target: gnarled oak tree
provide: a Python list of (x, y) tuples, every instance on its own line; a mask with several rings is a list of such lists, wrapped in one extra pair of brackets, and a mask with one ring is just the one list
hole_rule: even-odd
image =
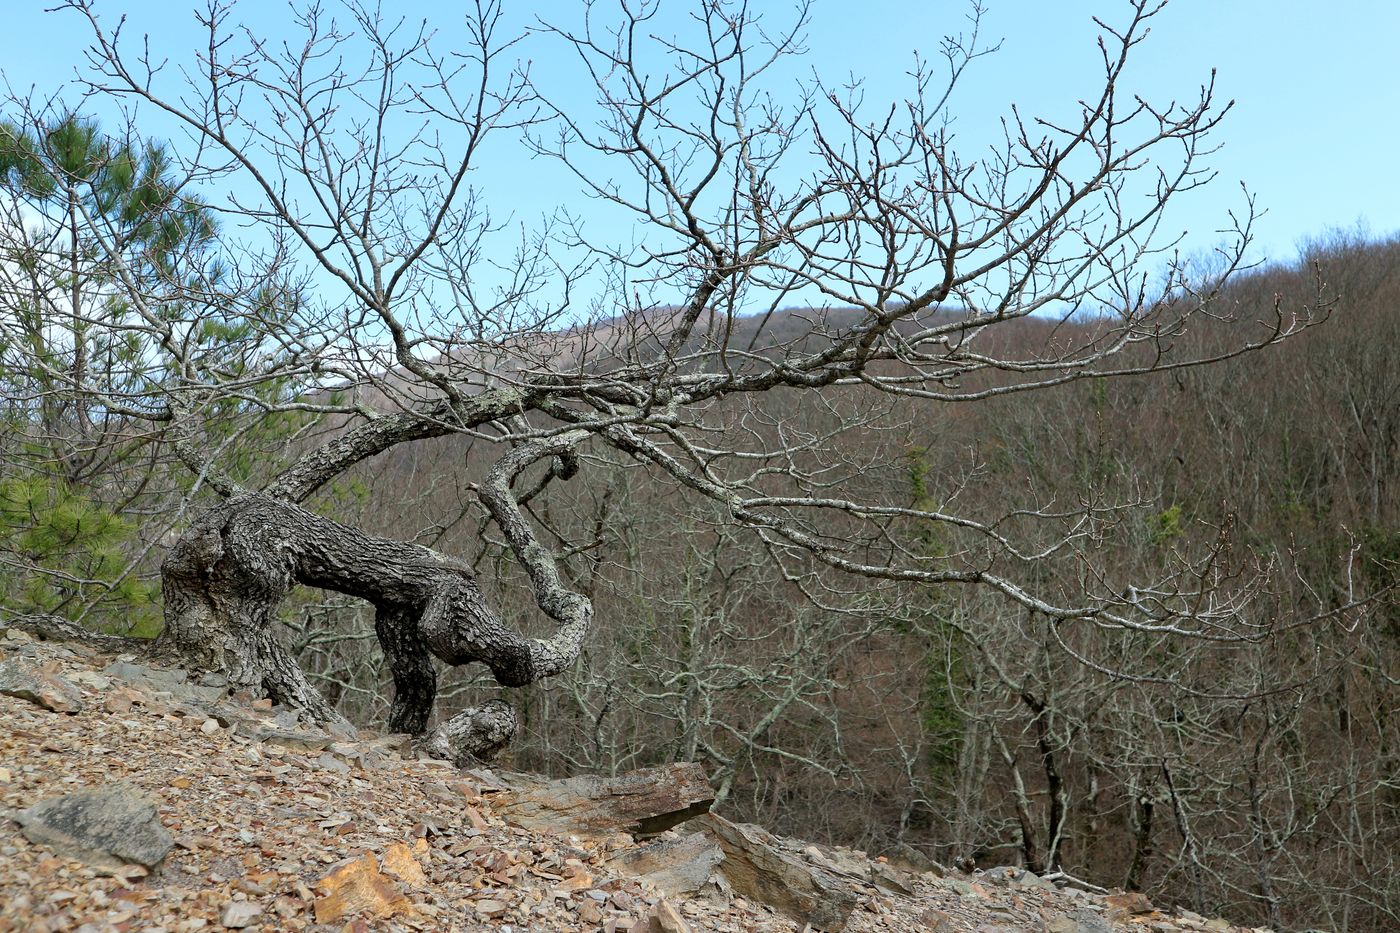
[[(913, 74), (908, 99), (875, 107), (855, 88), (783, 79), (783, 65), (799, 50), (806, 9), (776, 32), (745, 3), (698, 0), (680, 29), (651, 2), (583, 5), (575, 18), (505, 38), (501, 4), (479, 0), (457, 48), (424, 26), (386, 19), (371, 3), (307, 7), (292, 39), (247, 35), (224, 0), (200, 14), (209, 42), (178, 69), (163, 67), (83, 0), (65, 3), (93, 33), (89, 87), (176, 126), (176, 187), (200, 190), (224, 235), (155, 262), (97, 212), (82, 217), (104, 267), (104, 301), (74, 306), (83, 328), (121, 333), (144, 348), (123, 380), (56, 366), (48, 378), (101, 416), (158, 426), (214, 502), (183, 527), (164, 560), (165, 643), (190, 661), (329, 721), (337, 719), (272, 633), (279, 603), (295, 585), (325, 588), (369, 600), (394, 678), (393, 729), (427, 731), (436, 695), (432, 662), (484, 663), (504, 686), (565, 672), (579, 657), (593, 609), (560, 568), (577, 546), (546, 533), (529, 500), (554, 479), (588, 483), (590, 460), (607, 455), (664, 475), (761, 541), (775, 568), (821, 603), (816, 567), (879, 580), (984, 586), (1057, 627), (1075, 622), (1187, 637), (1247, 638), (1262, 630), (1220, 549), (1165, 564), (1156, 580), (1115, 580), (1093, 550), (1128, 502), (1047, 503), (1034, 513), (964, 514), (955, 502), (848, 499), (839, 481), (861, 467), (834, 456), (848, 434), (881, 429), (882, 401), (908, 397), (955, 405), (1082, 380), (1192, 366), (1274, 344), (1315, 320), (1307, 308), (1248, 323), (1231, 351), (1192, 354), (1180, 338), (1197, 320), (1234, 314), (1212, 304), (1220, 284), (1241, 266), (1250, 216), (1240, 216), (1213, 266), (1189, 272), (1158, 227), (1169, 202), (1208, 181), (1211, 138), (1225, 112), (1208, 83), (1184, 102), (1149, 103), (1125, 88), (1124, 70), (1161, 4), (1132, 0), (1121, 23), (1100, 23), (1101, 82), (1063, 119), (1026, 119), (1014, 111), (986, 150), (956, 145), (950, 110), (954, 88), (983, 53), (976, 21)], [(527, 639), (501, 622), (464, 560), (324, 518), (311, 498), (354, 467), (393, 448), (459, 434), (499, 448), (485, 477), (463, 481), (518, 560), (554, 635)], [(488, 141), (565, 168), (597, 207), (641, 231), (629, 246), (602, 241), (566, 209), (509, 245), (486, 205), (511, 202), (511, 189), (470, 184)], [(510, 737), (510, 708), (496, 701), (444, 725), (429, 746), (447, 756), (487, 755)], [(514, 60), (525, 44), (570, 61), (595, 87), (591, 110), (556, 102), (548, 85)], [(777, 392), (830, 411), (829, 431), (796, 430), (758, 402)], [(1034, 566), (1055, 554), (1081, 554), (1084, 568), (1077, 591), (1038, 589)], [(281, 461), (248, 457), (249, 434), (279, 416), (289, 427)], [(1035, 317), (1079, 322), (1029, 342), (1005, 340), (1006, 324)], [(82, 186), (39, 146), (32, 155), (72, 186)], [(943, 545), (924, 547), (917, 529), (939, 528)], [(521, 161), (511, 185), (529, 186), (533, 163)]]

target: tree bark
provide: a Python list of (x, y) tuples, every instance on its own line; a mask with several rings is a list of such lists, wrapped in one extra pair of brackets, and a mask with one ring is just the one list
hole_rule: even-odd
[[(484, 662), (503, 686), (521, 686), (567, 669), (578, 656), (593, 613), (589, 601), (563, 587), (551, 555), (539, 545), (510, 488), (510, 481), (531, 462), (549, 455), (563, 456), (574, 437), (531, 444), (508, 453), (487, 478), (481, 497), (525, 565), (539, 605), (561, 625), (553, 639), (527, 639), (509, 628), (487, 603), (467, 563), (411, 543), (379, 538), (265, 494), (242, 494), (226, 500), (201, 516), (170, 552), (162, 568), (166, 624), (161, 640), (194, 667), (224, 673), (232, 686), (261, 691), (326, 723), (345, 720), (318, 694), (273, 634), (276, 608), (295, 584), (313, 586), (363, 598), (376, 607), (376, 631), (396, 684), (389, 728), (418, 735), (427, 731), (437, 690), (432, 656), (451, 665)], [(514, 715), (485, 707), (464, 713), (435, 732), (430, 747), (449, 758), (491, 754), (514, 734)]]

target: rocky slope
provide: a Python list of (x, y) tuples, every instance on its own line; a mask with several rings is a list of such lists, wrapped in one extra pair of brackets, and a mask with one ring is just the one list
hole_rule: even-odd
[(954, 931), (1064, 933), (1238, 931), (1227, 922), (1154, 908), (1141, 894), (1095, 894), (1009, 868), (967, 875), (928, 864), (900, 864), (783, 838), (706, 813), (709, 792), (697, 767), (682, 765), (610, 779), (579, 778), (554, 782), (419, 759), (401, 736), (327, 734), (262, 700), (228, 694), (220, 682), (75, 645), (40, 641), (17, 629), (0, 630), (0, 932), (81, 931), (323, 930), (600, 931), (604, 933), (747, 933), (751, 931)]

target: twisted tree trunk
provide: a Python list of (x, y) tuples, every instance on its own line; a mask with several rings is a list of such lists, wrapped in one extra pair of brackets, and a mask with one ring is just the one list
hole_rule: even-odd
[[(316, 514), (291, 502), (258, 493), (236, 494), (201, 516), (170, 552), (162, 568), (166, 626), (161, 640), (194, 667), (224, 673), (233, 687), (262, 691), (323, 723), (345, 723), (342, 717), (319, 695), (273, 633), (276, 608), (295, 584), (313, 586), (363, 598), (376, 607), (376, 633), (393, 675), (395, 690), (389, 721), (391, 730), (419, 734), (427, 731), (437, 691), (431, 655), (451, 665), (484, 662), (503, 686), (521, 686), (567, 669), (578, 656), (593, 613), (588, 600), (563, 586), (551, 555), (537, 541), (509, 485), (529, 464), (548, 455), (559, 458), (549, 475), (568, 477), (576, 469), (570, 451), (583, 435), (575, 433), (531, 443), (505, 454), (488, 476), (478, 494), (527, 570), (537, 602), (560, 626), (552, 639), (527, 639), (509, 628), (487, 603), (468, 564), (416, 544), (380, 538)], [(498, 701), (445, 722), (423, 745), (435, 754), (456, 759), (489, 756), (505, 744), (515, 730), (515, 717), (508, 705)]]

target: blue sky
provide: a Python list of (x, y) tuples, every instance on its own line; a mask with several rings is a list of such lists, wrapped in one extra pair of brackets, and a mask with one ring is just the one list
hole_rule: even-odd
[[(1400, 231), (1400, 186), (1389, 175), (1400, 141), (1400, 71), (1393, 47), (1400, 34), (1400, 4), (1370, 0), (1322, 4), (1297, 0), (1172, 0), (1139, 53), (1130, 79), (1150, 97), (1190, 99), (1215, 67), (1219, 96), (1238, 103), (1217, 137), (1224, 147), (1209, 160), (1220, 173), (1215, 185), (1180, 202), (1169, 222), (1185, 232), (1184, 248), (1203, 252), (1215, 244), (1228, 207), (1240, 207), (1239, 182), (1246, 182), (1268, 214), (1258, 225), (1255, 258), (1293, 259), (1301, 242), (1336, 228), (1364, 227), (1373, 236)], [(953, 105), (963, 131), (974, 135), (1015, 103), (1028, 112), (1067, 112), (1077, 98), (1094, 90), (1095, 62), (1093, 14), (1120, 23), (1129, 5), (1123, 0), (989, 0), (983, 34), (1004, 40), (1001, 53), (975, 64)], [(852, 73), (866, 80), (869, 98), (903, 98), (915, 52), (934, 53), (942, 35), (961, 29), (969, 5), (963, 0), (817, 0), (813, 7), (806, 64), (833, 80)], [(4, 0), (8, 13), (0, 39), (0, 68), (14, 91), (57, 92), (72, 74), (86, 42), (85, 25), (73, 12), (45, 13), (57, 0)], [(130, 38), (149, 32), (155, 47), (177, 59), (198, 39), (187, 0), (99, 0), (98, 10), (109, 23), (125, 13)], [(580, 203), (563, 177), (545, 174), (512, 199), (521, 216), (560, 203)], [(288, 3), (278, 0), (242, 0), (234, 14), (258, 33), (277, 34), (289, 25)], [(509, 3), (512, 16), (535, 14), (565, 22), (578, 18), (578, 0)], [(459, 2), (398, 3), (396, 11), (451, 22)], [(755, 0), (773, 18), (787, 15), (788, 4)], [(538, 67), (548, 67), (548, 51), (531, 48)]]

